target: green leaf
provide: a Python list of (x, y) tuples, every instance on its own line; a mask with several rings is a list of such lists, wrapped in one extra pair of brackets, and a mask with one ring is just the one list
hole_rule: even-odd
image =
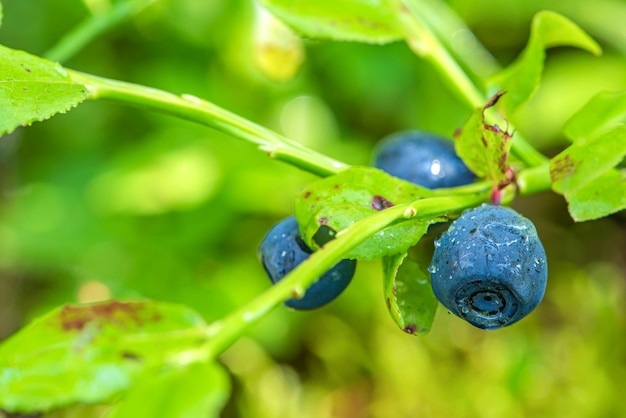
[(532, 22), (530, 38), (527, 45), (516, 61), (500, 72), (491, 77), (488, 83), (490, 91), (505, 91), (509, 92), (504, 101), (504, 106), (509, 114), (513, 112), (533, 94), (539, 85), (546, 55), (545, 49), (558, 46), (570, 46), (580, 48), (596, 55), (601, 53), (601, 47), (579, 27), (568, 19), (554, 12), (548, 11), (543, 11), (536, 14)]
[(384, 280), (384, 295), (390, 315), (399, 328), (408, 334), (425, 335), (430, 331), (438, 303), (432, 290), (429, 274), (414, 260), (407, 257), (407, 253), (384, 257), (382, 261)]
[[(312, 239), (321, 226), (327, 226), (338, 232), (348, 227), (359, 220), (390, 206), (409, 202), (427, 197), (434, 196), (434, 192), (391, 176), (378, 169), (366, 167), (353, 167), (336, 175), (322, 179), (309, 184), (299, 193), (296, 200), (295, 212), (305, 243), (315, 250), (320, 246)], [(405, 252), (408, 248), (417, 243), (428, 227), (429, 221), (411, 219), (386, 228), (369, 238), (348, 254), (345, 258), (376, 259), (383, 256)]]
[(25, 412), (44, 411), (74, 403), (99, 403), (107, 400), (129, 388), (135, 379), (147, 371), (161, 366), (169, 355), (197, 345), (205, 324), (201, 316), (186, 307), (150, 301), (134, 301), (130, 302), (111, 301), (103, 303), (84, 305), (66, 305), (36, 320), (3, 343), (0, 348), (0, 409)]
[(60, 65), (20, 51), (10, 49), (0, 45), (0, 135), (11, 132), (18, 126), (31, 124), (32, 122), (44, 120), (58, 113), (64, 113), (76, 106), (87, 98), (88, 91), (86, 86), (73, 81), (71, 77)]
[(615, 169), (611, 169), (599, 177), (572, 193), (565, 196), (569, 204), (569, 212), (573, 219), (578, 222), (592, 220), (600, 218), (622, 210), (626, 209), (626, 174)]
[(315, 1), (301, 0), (261, 0), (261, 2), (270, 12), (293, 28), (305, 37), (343, 41), (354, 41), (370, 43), (387, 43), (401, 38), (401, 30), (397, 27), (395, 17), (391, 9), (384, 0), (319, 0)]
[(569, 209), (574, 220), (581, 221), (599, 218), (623, 209), (624, 205), (624, 176), (616, 170), (611, 170), (623, 160), (626, 155), (626, 126), (620, 125), (585, 141), (575, 143), (553, 158), (550, 162), (550, 172), (552, 183), (552, 189), (556, 192), (564, 195), (569, 204)]
[(217, 363), (196, 363), (184, 368), (169, 371), (157, 376), (149, 376), (141, 380), (127, 395), (110, 416), (110, 418), (194, 418), (198, 417), (209, 418), (218, 418), (229, 396), (230, 384), (227, 372)]
[(626, 117), (626, 91), (619, 92), (603, 92), (596, 95), (583, 106), (579, 111), (574, 114), (566, 124), (564, 130), (565, 135), (573, 141), (580, 144), (606, 130), (614, 127), (618, 124), (623, 122)]
[(512, 135), (495, 125), (490, 125), (485, 122), (484, 114), (487, 109), (495, 105), (504, 93), (498, 93), (481, 109), (476, 109), (460, 131), (454, 134), (455, 148), (457, 153), (471, 170), (480, 177), (498, 183), (506, 179), (508, 172), (508, 157), (512, 143)]

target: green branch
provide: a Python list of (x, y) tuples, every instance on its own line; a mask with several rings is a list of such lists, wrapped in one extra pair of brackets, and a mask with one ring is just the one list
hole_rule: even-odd
[[(472, 108), (482, 108), (488, 100), (486, 96), (472, 81), (448, 50), (432, 28), (428, 25), (423, 17), (425, 13), (422, 8), (429, 7), (427, 3), (422, 2), (418, 4), (418, 0), (386, 0), (395, 9), (399, 21), (405, 32), (406, 41), (410, 48), (417, 54), (430, 62), (444, 78), (447, 84)], [(547, 158), (528, 143), (520, 134), (516, 133), (512, 146), (511, 153), (529, 167), (540, 165), (546, 162)], [(454, 16), (453, 12), (448, 9), (448, 13), (441, 15), (442, 18)], [(469, 65), (474, 65), (472, 60)], [(444, 7), (441, 3), (439, 7)], [(454, 25), (453, 21), (450, 25)]]
[(430, 219), (476, 206), (488, 200), (488, 193), (470, 195), (439, 197), (420, 200), (386, 209), (359, 221), (337, 234), (336, 238), (314, 253), (282, 280), (255, 299), (222, 320), (210, 326), (208, 333), (209, 339), (204, 347), (194, 352), (199, 356), (215, 357), (226, 349), (251, 326), (257, 322), (274, 308), (295, 295), (302, 295), (306, 289), (328, 270), (342, 259), (343, 255), (355, 248), (368, 238), (391, 224), (408, 219)]
[(64, 62), (70, 59), (96, 37), (107, 30), (117, 25), (127, 19), (137, 14), (157, 0), (128, 0), (115, 3), (104, 13), (91, 15), (72, 30), (70, 31), (43, 55), (47, 59), (58, 62)]
[(131, 105), (167, 114), (211, 127), (257, 145), (262, 150), (268, 153), (270, 157), (283, 161), (320, 176), (327, 176), (335, 174), (350, 166), (313, 150), (211, 103), (191, 95), (178, 96), (164, 91), (135, 84), (108, 79), (74, 71), (67, 70), (75, 81), (84, 84), (89, 89), (88, 98), (93, 100), (102, 99), (124, 104)]

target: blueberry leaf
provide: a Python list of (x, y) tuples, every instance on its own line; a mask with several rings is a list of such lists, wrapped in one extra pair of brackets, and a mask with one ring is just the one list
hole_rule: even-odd
[(605, 131), (591, 138), (575, 143), (550, 160), (550, 172), (552, 183), (552, 190), (563, 195), (569, 203), (569, 211), (575, 221), (584, 221), (599, 218), (624, 209), (626, 197), (624, 190), (624, 173), (612, 168), (623, 161), (626, 154), (626, 126), (621, 125)]
[(599, 177), (574, 192), (570, 193), (566, 195), (569, 205), (569, 211), (572, 217), (576, 221), (584, 221), (593, 220), (626, 209), (626, 173), (615, 169), (611, 169)]
[(316, 1), (298, 0), (261, 0), (261, 2), (270, 12), (304, 36), (317, 39), (326, 39), (342, 41), (354, 41), (380, 44), (400, 39), (401, 35), (391, 8), (387, 4), (385, 0), (320, 0)]
[(109, 418), (151, 418), (155, 417), (166, 418), (195, 417), (216, 418), (220, 416), (220, 412), (228, 398), (230, 390), (230, 384), (227, 373), (218, 363), (196, 363), (182, 369), (169, 370), (156, 376), (150, 376), (143, 379), (135, 386), (115, 409)]
[[(320, 248), (313, 238), (321, 227), (329, 227), (338, 233), (358, 221), (379, 211), (397, 204), (405, 203), (428, 197), (435, 196), (434, 192), (391, 176), (378, 169), (366, 167), (353, 167), (336, 175), (315, 181), (301, 190), (296, 199), (295, 214), (300, 226), (302, 236), (307, 245), (313, 249)], [(368, 259), (376, 259), (383, 256), (405, 252), (408, 248), (417, 243), (428, 227), (429, 221), (412, 219), (388, 227), (369, 238), (349, 253), (345, 258)]]
[(0, 107), (2, 111), (0, 115), (0, 135), (11, 132), (20, 125), (27, 125), (37, 121), (41, 121), (59, 113), (65, 113), (86, 99), (88, 94), (86, 86), (72, 80), (72, 78), (59, 64), (39, 58), (21, 51), (13, 50), (0, 45)]
[(205, 324), (199, 314), (183, 306), (149, 301), (135, 301), (131, 302), (109, 301), (104, 303), (84, 305), (65, 305), (36, 320), (3, 343), (0, 348), (0, 409), (24, 412), (44, 411), (76, 403), (99, 403), (107, 401), (125, 391), (150, 368), (160, 366), (171, 353), (194, 347), (197, 343), (198, 335), (193, 333), (194, 329), (202, 330)]
[(390, 315), (399, 328), (408, 334), (425, 335), (430, 331), (438, 303), (432, 290), (429, 275), (416, 261), (408, 257), (406, 253), (384, 257), (382, 261), (384, 281), (384, 296)]
[(508, 157), (512, 143), (512, 135), (497, 125), (489, 125), (485, 120), (485, 111), (496, 104), (503, 94), (498, 92), (482, 109), (476, 109), (464, 126), (454, 136), (456, 152), (470, 169), (478, 176), (491, 181), (497, 184), (507, 178)]
[(509, 114), (513, 112), (533, 94), (539, 85), (546, 55), (545, 49), (558, 46), (570, 46), (580, 48), (596, 55), (601, 53), (601, 47), (579, 27), (568, 19), (554, 12), (548, 11), (541, 11), (535, 15), (532, 22), (530, 38), (525, 48), (518, 58), (508, 67), (491, 77), (488, 83), (490, 92), (505, 91), (509, 93), (503, 101), (504, 108)]
[(603, 92), (598, 94), (589, 100), (580, 110), (575, 113), (565, 125), (564, 132), (567, 137), (574, 142), (581, 144), (587, 140), (592, 138), (603, 131), (614, 127), (626, 119), (626, 91), (618, 92)]

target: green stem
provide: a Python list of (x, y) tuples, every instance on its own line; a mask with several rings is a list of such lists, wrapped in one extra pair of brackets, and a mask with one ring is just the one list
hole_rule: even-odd
[[(471, 31), (468, 26), (450, 7), (446, 2), (439, 0), (415, 0), (419, 11), (427, 25), (433, 30), (437, 37), (444, 45), (458, 60), (461, 64), (480, 80), (484, 79), (500, 70), (500, 66), (491, 54), (478, 40)], [(465, 50), (461, 48), (465, 45), (469, 47)]]
[[(437, 68), (439, 72), (462, 99), (474, 109), (483, 107), (488, 99), (482, 91), (475, 85), (429, 25), (425, 22), (423, 8), (429, 6), (425, 3), (418, 3), (418, 0), (386, 0), (395, 9), (400, 23), (404, 27), (407, 44), (415, 53), (429, 61)], [(526, 165), (530, 167), (540, 165), (546, 162), (547, 158), (528, 143), (520, 134), (516, 133), (512, 146), (511, 153)], [(449, 8), (446, 16), (454, 16), (453, 12)]]
[(66, 70), (71, 74), (74, 81), (84, 84), (89, 90), (88, 99), (104, 99), (129, 105), (133, 105), (167, 114), (208, 126), (255, 144), (262, 150), (268, 153), (270, 157), (283, 161), (320, 176), (327, 176), (335, 174), (349, 167), (348, 165), (312, 150), (300, 144), (209, 102), (190, 95), (179, 96), (160, 90), (130, 83), (103, 78), (70, 70)]
[(336, 238), (315, 252), (281, 281), (249, 303), (210, 327), (208, 334), (210, 338), (203, 350), (206, 356), (215, 357), (224, 351), (250, 327), (261, 319), (274, 308), (295, 295), (300, 295), (323, 274), (342, 259), (344, 254), (355, 248), (369, 237), (396, 222), (408, 219), (430, 219), (473, 207), (489, 199), (487, 193), (473, 195), (438, 197), (420, 200), (410, 203), (396, 206), (383, 210), (357, 222), (339, 233)]
[(541, 165), (524, 170), (519, 173), (517, 179), (517, 184), (520, 195), (528, 195), (543, 191), (550, 190), (551, 186), (551, 179), (549, 162)]
[(64, 62), (70, 59), (90, 42), (100, 34), (123, 21), (140, 12), (157, 0), (129, 0), (116, 3), (104, 14), (96, 14), (92, 15), (82, 22), (76, 27), (70, 31), (43, 55), (46, 58), (53, 61)]

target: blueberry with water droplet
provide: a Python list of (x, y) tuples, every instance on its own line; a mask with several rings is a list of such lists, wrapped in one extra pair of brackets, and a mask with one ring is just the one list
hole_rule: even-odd
[[(312, 251), (301, 239), (297, 222), (294, 216), (282, 220), (273, 226), (266, 235), (260, 245), (258, 252), (259, 258), (272, 283), (277, 283), (300, 264), (308, 258)], [(323, 275), (307, 289), (303, 297), (299, 299), (293, 298), (286, 301), (285, 305), (298, 310), (308, 310), (318, 308), (332, 301), (342, 293), (351, 281), (355, 271), (356, 261), (345, 259), (338, 263)]]
[(532, 222), (510, 208), (484, 204), (481, 206), (465, 211), (440, 238), (430, 266), (432, 288), (438, 300), (452, 313), (483, 329), (496, 329), (515, 323), (530, 313), (543, 299), (547, 282), (547, 265), (545, 251)]
[(376, 148), (374, 152), (374, 166), (394, 176), (424, 187), (431, 189), (460, 186), (471, 183), (477, 178), (456, 154), (453, 142), (443, 137), (428, 133), (417, 131), (407, 131), (393, 134), (383, 139)]

